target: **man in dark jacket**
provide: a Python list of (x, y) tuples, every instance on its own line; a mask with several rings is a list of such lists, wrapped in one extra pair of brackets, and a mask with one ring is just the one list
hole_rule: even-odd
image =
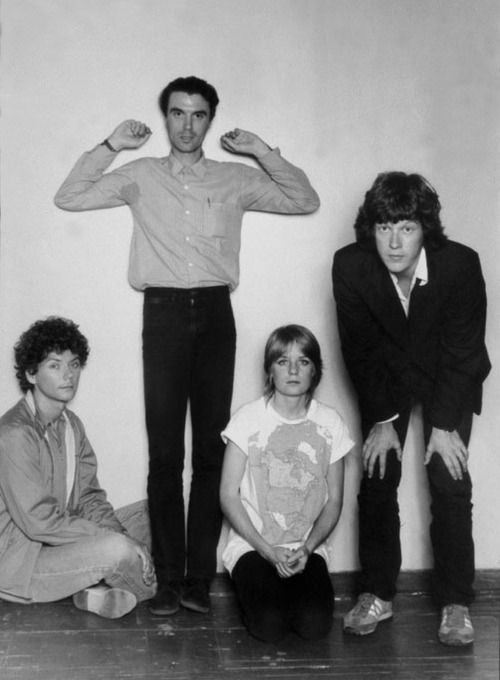
[(372, 634), (379, 622), (390, 618), (401, 560), (397, 490), (401, 476), (401, 458), (412, 407), (421, 405), (426, 448), (424, 461), (427, 471), (432, 501), (431, 538), (434, 556), (434, 595), (441, 610), (440, 641), (453, 646), (473, 643), (474, 633), (468, 609), (473, 599), (474, 549), (472, 534), (472, 487), (467, 465), (469, 440), (473, 414), (481, 411), (482, 383), (491, 368), (484, 342), (486, 310), (485, 286), (477, 253), (465, 246), (446, 239), (440, 219), (440, 202), (433, 188), (421, 175), (390, 172), (378, 175), (358, 213), (355, 228), (357, 242), (339, 250), (333, 260), (333, 284), (343, 356), (358, 395), (363, 435), (363, 474), (359, 496), (359, 552), (362, 570), (358, 603), (344, 618), (344, 631), (359, 635)]

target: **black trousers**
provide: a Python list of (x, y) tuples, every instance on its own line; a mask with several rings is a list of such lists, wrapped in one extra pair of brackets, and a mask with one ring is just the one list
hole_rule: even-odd
[[(472, 535), (472, 485), (469, 473), (465, 473), (462, 480), (453, 480), (440, 455), (434, 454), (426, 468), (431, 498), (431, 518), (430, 534), (434, 559), (433, 582), (433, 593), (435, 601), (440, 607), (450, 604), (470, 604), (474, 597), (473, 585), (474, 577), (474, 547)], [(391, 600), (396, 592), (396, 582), (401, 565), (400, 524), (397, 492), (401, 476), (401, 465), (394, 451), (389, 451), (387, 459), (385, 477), (381, 481), (378, 477), (378, 462), (371, 479), (364, 472), (358, 497), (359, 513), (359, 553), (362, 570), (359, 587), (360, 592), (370, 592), (385, 600)], [(406, 436), (410, 414), (408, 409), (393, 423), (403, 447)], [(472, 412), (464, 416), (458, 431), (465, 445), (469, 443), (472, 421)], [(432, 429), (424, 417), (424, 439), (427, 446)], [(367, 424), (363, 426), (363, 439), (365, 439), (371, 426)]]
[(254, 550), (243, 555), (237, 562), (231, 574), (245, 625), (250, 633), (258, 639), (270, 642), (276, 642), (292, 631), (305, 639), (318, 639), (327, 635), (333, 623), (334, 593), (333, 588), (325, 560), (319, 555), (313, 553), (309, 558), (303, 573), (287, 578), (282, 578), (277, 574), (276, 568)]
[[(185, 577), (209, 580), (214, 576), (216, 568), (216, 549), (220, 533), (222, 518), (219, 502), (219, 486), (224, 447), (220, 434), (229, 420), (233, 381), (236, 337), (234, 319), (227, 286), (191, 289), (159, 288), (146, 288), (143, 312), (143, 357), (146, 421), (149, 449), (148, 501), (152, 535), (152, 548), (159, 587), (169, 582), (181, 582)], [(183, 477), (185, 450), (184, 442), (187, 406), (189, 402), (192, 430), (192, 472), (186, 530)]]

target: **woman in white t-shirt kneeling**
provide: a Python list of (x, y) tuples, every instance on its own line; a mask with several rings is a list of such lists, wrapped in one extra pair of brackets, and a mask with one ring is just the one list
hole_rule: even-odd
[(334, 593), (328, 567), (330, 555), (327, 540), (338, 522), (342, 507), (344, 478), (344, 457), (353, 446), (346, 426), (336, 410), (315, 400), (313, 394), (321, 379), (322, 367), (320, 347), (314, 335), (305, 326), (289, 325), (276, 329), (267, 340), (264, 361), (266, 383), (263, 397), (240, 408), (234, 415), (222, 435), (227, 444), (221, 482), (221, 505), (231, 527), (223, 558), (224, 565), (230, 572), (246, 626), (251, 634), (262, 640), (276, 642), (292, 630), (304, 639), (317, 639), (325, 636), (331, 628), (334, 602)]

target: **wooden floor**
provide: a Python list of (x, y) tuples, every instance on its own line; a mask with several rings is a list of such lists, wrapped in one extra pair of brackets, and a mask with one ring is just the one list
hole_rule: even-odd
[(292, 635), (277, 646), (259, 642), (250, 637), (241, 625), (234, 597), (224, 576), (218, 577), (212, 589), (213, 612), (206, 616), (182, 611), (173, 617), (163, 618), (152, 617), (144, 604), (119, 621), (110, 621), (76, 610), (68, 600), (46, 605), (22, 606), (0, 601), (0, 680), (180, 680), (198, 678), (205, 680), (261, 678), (298, 678), (305, 680), (328, 677), (351, 680), (499, 680), (500, 572), (483, 572), (479, 579), (481, 588), (472, 611), (477, 640), (471, 648), (445, 648), (436, 640), (437, 615), (429, 596), (418, 591), (413, 578), (402, 575), (404, 590), (396, 599), (394, 620), (382, 623), (373, 635), (362, 638), (345, 635), (341, 629), (341, 616), (351, 607), (351, 599), (335, 580), (338, 597), (333, 630), (324, 641), (307, 643)]

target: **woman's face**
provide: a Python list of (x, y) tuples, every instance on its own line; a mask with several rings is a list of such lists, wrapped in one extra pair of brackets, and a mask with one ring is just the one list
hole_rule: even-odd
[(303, 396), (309, 392), (315, 373), (315, 368), (313, 363), (303, 352), (298, 344), (295, 342), (288, 346), (281, 356), (278, 357), (272, 364), (270, 370), (270, 377), (276, 393), (286, 396)]

